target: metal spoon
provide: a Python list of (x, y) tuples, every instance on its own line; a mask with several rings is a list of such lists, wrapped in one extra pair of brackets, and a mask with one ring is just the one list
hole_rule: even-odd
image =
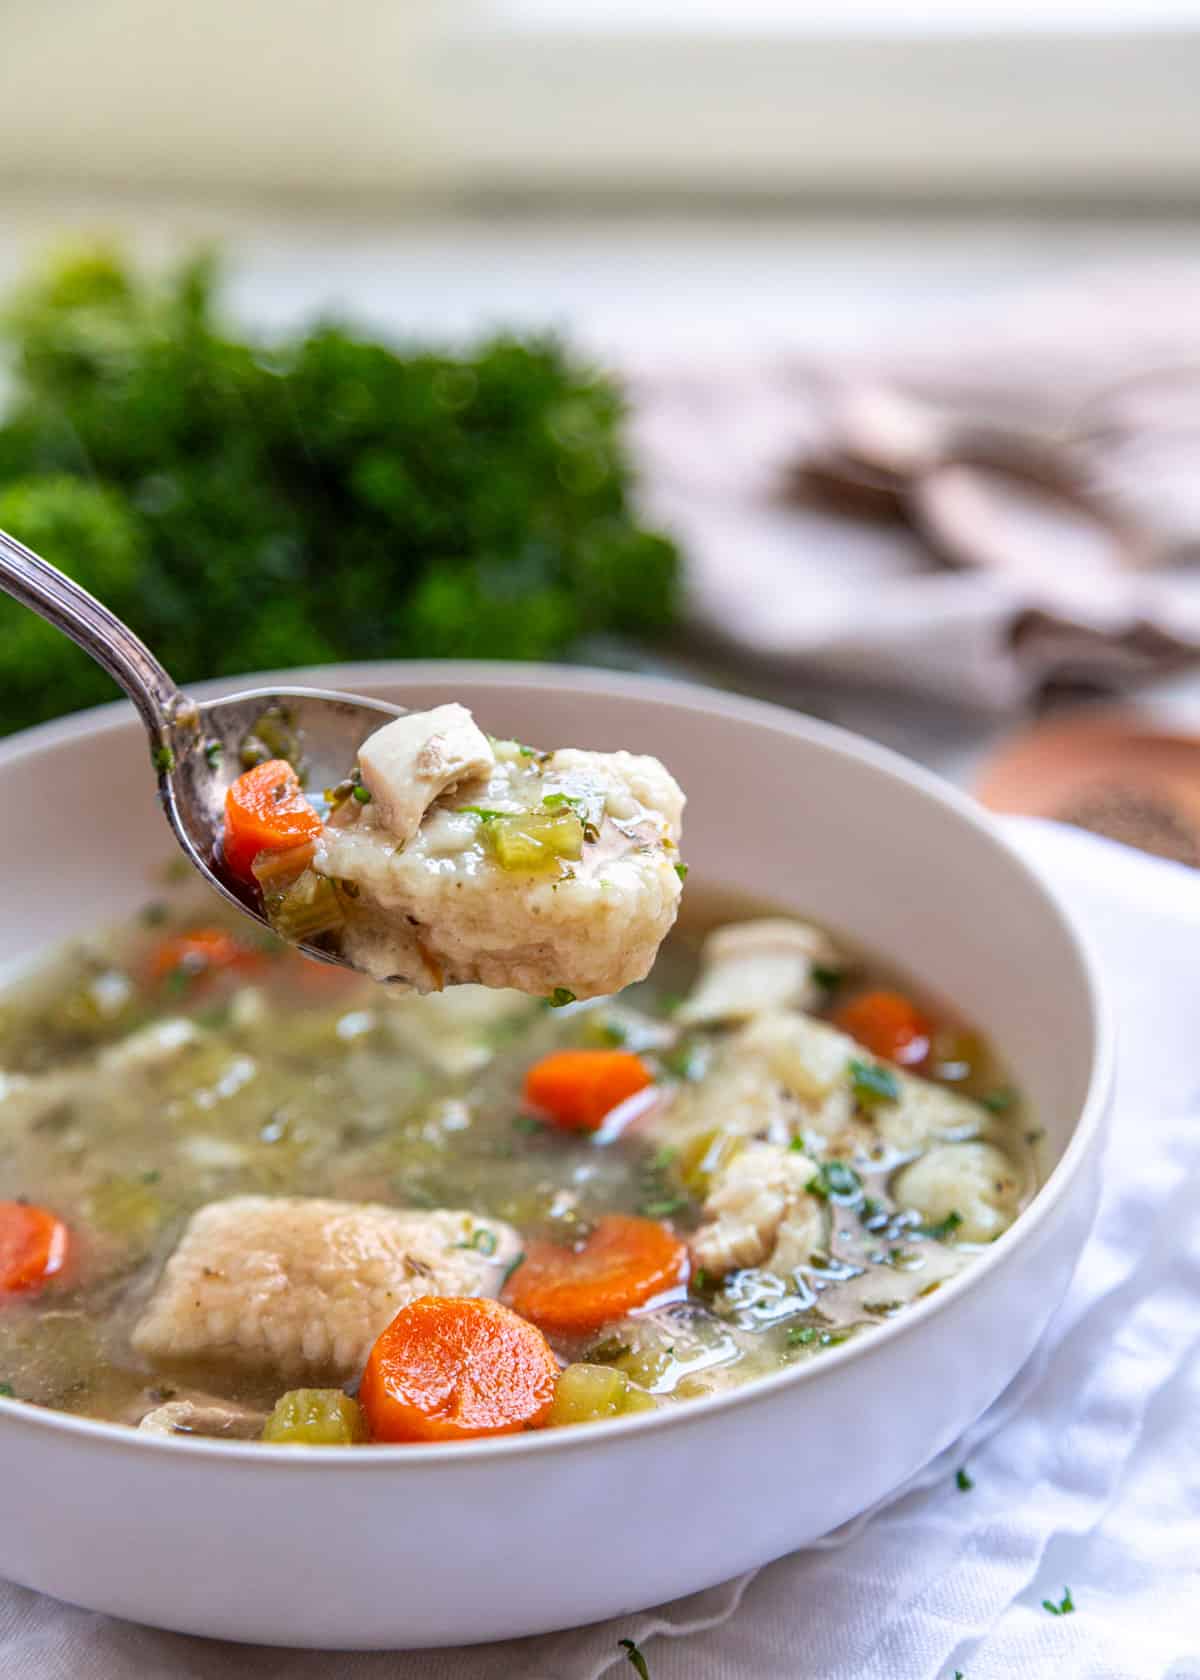
[[(182, 693), (155, 657), (124, 623), (79, 585), (8, 534), (0, 530), (0, 589), (68, 635), (108, 672), (132, 700), (146, 726), (164, 813), (184, 854), (205, 880), (232, 904), (265, 927), (267, 921), (251, 889), (226, 871), (220, 845), (226, 789), (247, 764), (242, 754), (267, 716), (282, 723), (301, 739), (309, 786), (320, 789), (337, 784), (349, 772), (361, 742), (404, 708), (335, 692), (301, 688), (251, 690), (200, 703)], [(298, 948), (323, 961), (351, 967), (342, 957), (306, 943)]]

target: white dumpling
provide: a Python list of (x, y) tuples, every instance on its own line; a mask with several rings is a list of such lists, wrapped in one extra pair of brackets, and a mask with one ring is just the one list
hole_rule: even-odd
[(973, 1243), (988, 1243), (1003, 1233), (1018, 1215), (1022, 1192), (1022, 1176), (1013, 1161), (998, 1147), (981, 1139), (938, 1145), (897, 1173), (892, 1192), (898, 1206), (917, 1211), (928, 1225), (938, 1226), (957, 1217), (959, 1223), (953, 1227), (954, 1238)]
[(408, 838), (388, 830), (370, 803), (346, 802), (317, 844), (313, 869), (339, 882), (348, 901), (340, 945), (351, 962), (379, 979), (395, 979), (424, 992), (472, 982), (536, 995), (587, 998), (609, 994), (645, 977), (676, 916), (683, 881), (678, 852), (683, 794), (662, 764), (647, 756), (566, 749), (544, 754), (504, 742), (494, 744), (494, 768), (434, 803)]

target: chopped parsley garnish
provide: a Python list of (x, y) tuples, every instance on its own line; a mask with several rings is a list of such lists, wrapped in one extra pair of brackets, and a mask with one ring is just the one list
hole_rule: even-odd
[(1048, 1599), (1042, 1600), (1042, 1607), (1049, 1613), (1055, 1616), (1062, 1616), (1073, 1613), (1076, 1608), (1069, 1588), (1064, 1588), (1063, 1596), (1060, 1602), (1056, 1604)]
[(696, 1270), (691, 1280), (692, 1287), (695, 1292), (700, 1294), (707, 1293), (712, 1286), (714, 1281), (710, 1277), (707, 1271), (701, 1267)]
[(223, 744), (218, 741), (211, 741), (204, 746), (204, 755), (210, 768), (216, 769), (223, 756)]
[(518, 744), (518, 752), (520, 756), (532, 758), (538, 756), (537, 750), (522, 744)]
[(487, 1257), (494, 1255), (498, 1245), (498, 1240), (495, 1232), (488, 1227), (479, 1227), (472, 1234), (469, 1240), (455, 1245), (457, 1248), (473, 1250)]
[(155, 770), (162, 774), (169, 773), (175, 768), (176, 760), (174, 750), (168, 745), (162, 745), (154, 749), (152, 756), (152, 762)]
[(572, 796), (559, 792), (545, 795), (542, 803), (545, 808), (551, 810), (570, 808), (579, 811), (585, 802), (581, 796)]
[(650, 1680), (649, 1672), (645, 1658), (636, 1643), (632, 1639), (624, 1638), (618, 1641), (618, 1645), (624, 1650), (629, 1662), (637, 1673), (641, 1680)]
[(639, 1213), (644, 1217), (657, 1219), (666, 1218), (686, 1207), (689, 1199), (686, 1195), (672, 1195), (643, 1201), (639, 1206)]
[(15, 1398), (15, 1391), (12, 1385), (6, 1382), (0, 1382), (0, 1397), (9, 1398)]
[(882, 1217), (886, 1218), (886, 1211), (880, 1202), (871, 1197), (864, 1197), (858, 1211), (861, 1222), (868, 1227), (874, 1221), (878, 1220)]
[(157, 902), (153, 902), (145, 906), (140, 913), (140, 919), (143, 925), (150, 927), (158, 926), (166, 921), (169, 913), (166, 905)]
[(812, 980), (827, 993), (834, 991), (845, 979), (845, 971), (839, 968), (815, 963), (810, 970)]
[(960, 1467), (956, 1472), (955, 1478), (956, 1486), (961, 1493), (971, 1491), (975, 1485), (973, 1478), (969, 1475), (965, 1468)]
[(1016, 1092), (1010, 1087), (1000, 1087), (983, 1095), (980, 1100), (983, 1106), (993, 1113), (1004, 1113), (1013, 1107), (1017, 1099)]
[(553, 991), (547, 1001), (551, 1008), (562, 1008), (576, 1001), (576, 994), (566, 987), (558, 986)]
[(670, 1076), (685, 1082), (698, 1079), (704, 1071), (705, 1059), (699, 1044), (686, 1040), (659, 1055), (659, 1062), (664, 1072)]
[(456, 814), (472, 814), (479, 818), (481, 822), (485, 824), (495, 821), (508, 814), (497, 810), (476, 806), (468, 805), (457, 808)]
[(934, 1240), (944, 1241), (954, 1233), (963, 1223), (962, 1217), (957, 1211), (953, 1210), (943, 1219), (935, 1224), (922, 1227), (924, 1235)]
[(527, 1256), (523, 1250), (516, 1254), (506, 1269), (501, 1280), (501, 1288), (506, 1285), (516, 1271), (524, 1261)]
[(853, 1203), (862, 1193), (862, 1182), (856, 1171), (844, 1162), (833, 1160), (822, 1164), (813, 1178), (808, 1181), (806, 1188), (809, 1193), (821, 1198)]
[(373, 797), (369, 789), (359, 784), (353, 788), (351, 797), (357, 802), (364, 805), (370, 803)]
[(528, 1135), (534, 1135), (544, 1130), (542, 1122), (530, 1115), (517, 1115), (513, 1121), (513, 1128), (519, 1132)]
[(686, 880), (688, 873), (688, 865), (682, 862), (678, 862), (673, 866), (675, 871), (681, 882)]
[(829, 1347), (839, 1345), (849, 1339), (847, 1332), (819, 1330), (811, 1326), (795, 1327), (788, 1328), (786, 1339), (788, 1346), (812, 1346)]
[(638, 1211), (647, 1218), (666, 1218), (686, 1207), (690, 1199), (686, 1193), (682, 1194), (670, 1175), (670, 1169), (679, 1152), (674, 1146), (663, 1146), (644, 1162), (641, 1171), (641, 1200)]
[(897, 1102), (901, 1094), (899, 1082), (891, 1070), (879, 1064), (866, 1062), (858, 1059), (851, 1059), (848, 1066), (849, 1077), (854, 1095), (859, 1104), (868, 1108), (887, 1102)]

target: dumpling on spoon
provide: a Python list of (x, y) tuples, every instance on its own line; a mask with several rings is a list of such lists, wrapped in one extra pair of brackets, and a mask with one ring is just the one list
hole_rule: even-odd
[[(353, 774), (327, 797), (327, 818), (298, 816), (306, 831), (280, 847), (259, 849), (253, 865), (272, 923), (285, 937), (331, 943), (354, 967), (424, 992), (471, 981), (549, 997), (558, 1002), (607, 994), (645, 977), (676, 916), (685, 870), (678, 857), (684, 794), (658, 759), (626, 752), (602, 753), (566, 748), (545, 752), (483, 735), (466, 708), (453, 704), (396, 718), (363, 742)], [(248, 772), (231, 790), (227, 819), (227, 858), (239, 854), (235, 795), (248, 776), (271, 780), (274, 812), (306, 804), (289, 766), (278, 763)]]

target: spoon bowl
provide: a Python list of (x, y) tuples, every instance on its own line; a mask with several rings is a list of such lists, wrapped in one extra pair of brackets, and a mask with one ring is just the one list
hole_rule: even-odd
[[(370, 734), (404, 712), (404, 708), (335, 691), (291, 688), (250, 690), (195, 705), (181, 696), (161, 742), (154, 751), (162, 805), (171, 828), (186, 857), (204, 878), (232, 904), (264, 926), (269, 926), (255, 889), (229, 871), (223, 858), (222, 841), (225, 799), (229, 785), (245, 768), (279, 754), (269, 744), (282, 730), (294, 743), (290, 754), (311, 800), (320, 806), (322, 791), (340, 782), (354, 764), (357, 751)], [(338, 953), (301, 941), (295, 947), (311, 958), (345, 967), (353, 967)]]
[[(289, 755), (312, 795), (344, 779), (366, 737), (403, 712), (402, 707), (337, 692), (298, 688), (246, 691), (199, 705), (181, 692), (164, 667), (126, 624), (73, 580), (9, 534), (0, 529), (0, 588), (73, 639), (117, 681), (133, 702), (149, 736), (152, 762), (159, 778), (160, 801), (172, 831), (189, 862), (230, 903), (262, 925), (269, 925), (254, 890), (227, 871), (222, 850), (225, 796), (231, 780), (255, 762)], [(300, 941), (297, 947), (311, 958), (353, 968), (342, 956)], [(262, 738), (267, 721), (271, 739), (285, 733), (291, 745), (286, 755)]]

